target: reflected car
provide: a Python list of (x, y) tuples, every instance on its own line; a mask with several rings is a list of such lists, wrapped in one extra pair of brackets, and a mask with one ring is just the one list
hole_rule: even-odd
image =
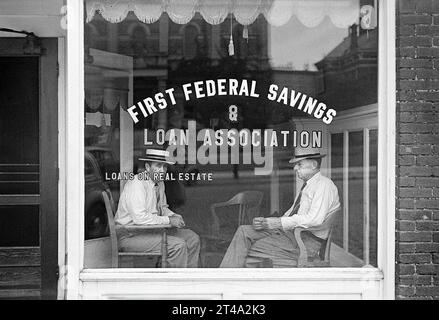
[(85, 226), (85, 240), (89, 240), (108, 236), (109, 234), (107, 217), (105, 204), (102, 195), (102, 191), (110, 192), (110, 188), (105, 182), (96, 159), (90, 152), (86, 151), (85, 154)]
[(90, 147), (86, 147), (85, 150), (91, 154), (95, 159), (97, 163), (100, 170), (101, 176), (108, 186), (113, 193), (113, 197), (117, 196), (120, 186), (120, 182), (117, 180), (111, 180), (107, 181), (105, 175), (111, 177), (112, 173), (118, 174), (120, 170), (120, 164), (113, 152), (111, 148), (105, 147), (95, 146)]

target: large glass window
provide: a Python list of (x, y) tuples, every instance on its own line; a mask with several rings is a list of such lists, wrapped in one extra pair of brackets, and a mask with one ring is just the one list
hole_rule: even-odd
[(377, 1), (369, 0), (242, 0), (236, 1), (86, 0), (85, 47), (85, 95), (84, 110), (85, 132), (85, 268), (126, 267), (150, 268), (163, 267), (213, 268), (228, 267), (290, 267), (313, 266), (349, 267), (376, 266), (377, 246), (377, 119), (378, 46)]

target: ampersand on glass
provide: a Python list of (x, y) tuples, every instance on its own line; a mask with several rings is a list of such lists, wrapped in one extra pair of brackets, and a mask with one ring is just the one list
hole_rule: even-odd
[(234, 122), (238, 121), (238, 107), (235, 105), (231, 105), (229, 108), (229, 117), (230, 121)]

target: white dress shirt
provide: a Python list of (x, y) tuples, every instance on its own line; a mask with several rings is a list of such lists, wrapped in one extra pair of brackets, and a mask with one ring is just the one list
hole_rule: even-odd
[[(157, 184), (148, 179), (140, 180), (137, 174), (134, 179), (127, 182), (120, 197), (118, 208), (115, 218), (115, 223), (122, 225), (134, 224), (135, 225), (162, 224), (170, 224), (169, 216), (175, 214), (168, 207), (165, 193), (165, 189), (163, 181), (158, 182)], [(160, 203), (157, 203), (157, 196), (156, 187), (158, 190)], [(161, 210), (162, 215), (159, 215), (159, 210)]]
[[(289, 216), (293, 209), (294, 205), (288, 210), (285, 213), (281, 220), (282, 226), (284, 230), (291, 230), (297, 227), (309, 228), (321, 225), (329, 214), (331, 214), (340, 208), (338, 190), (332, 180), (322, 175), (319, 171), (311, 178), (307, 182), (307, 184), (303, 190), (300, 202), (300, 207), (297, 214)], [(329, 230), (322, 230), (324, 231), (313, 232), (314, 235), (325, 240), (327, 238)]]

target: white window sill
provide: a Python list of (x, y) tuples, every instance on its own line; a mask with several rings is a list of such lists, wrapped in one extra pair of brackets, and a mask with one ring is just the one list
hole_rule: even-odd
[(85, 269), (80, 274), (80, 280), (84, 282), (95, 281), (119, 281), (150, 280), (172, 280), (176, 281), (181, 280), (187, 281), (188, 280), (247, 280), (285, 280), (292, 281), (296, 280), (321, 281), (357, 280), (376, 281), (383, 280), (384, 277), (382, 271), (376, 268), (365, 268), (303, 268), (281, 269), (178, 269), (142, 269), (138, 268), (134, 269)]
[(373, 268), (297, 268), (293, 269), (159, 269), (126, 269), (84, 270), (80, 275), (80, 290), (79, 299), (179, 299), (186, 300), (195, 299), (234, 300), (273, 299), (277, 300), (286, 299), (382, 299), (381, 289), (384, 281), (383, 273), (379, 269)]

